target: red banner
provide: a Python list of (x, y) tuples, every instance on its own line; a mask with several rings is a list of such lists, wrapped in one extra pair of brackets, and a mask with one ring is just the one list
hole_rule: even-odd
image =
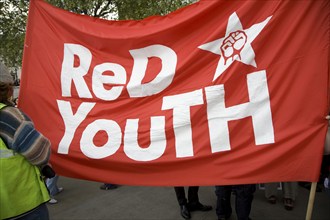
[(327, 126), (329, 71), (329, 28), (330, 1), (247, 1), (203, 0), (165, 16), (155, 16), (139, 21), (110, 21), (74, 14), (54, 7), (40, 0), (33, 0), (30, 7), (24, 53), (20, 95), (20, 106), (33, 120), (37, 128), (52, 141), (51, 163), (60, 175), (77, 178), (128, 185), (215, 185), (285, 181), (317, 181)]

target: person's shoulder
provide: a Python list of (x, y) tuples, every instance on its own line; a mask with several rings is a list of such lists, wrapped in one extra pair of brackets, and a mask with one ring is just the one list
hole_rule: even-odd
[(12, 117), (22, 120), (26, 120), (27, 118), (26, 114), (23, 111), (16, 107), (11, 106), (7, 106), (3, 108), (2, 108), (0, 112), (1, 113), (5, 115), (6, 117), (10, 117), (14, 118)]
[(0, 110), (3, 112), (13, 113), (17, 113), (18, 111), (18, 113), (23, 112), (21, 110), (16, 107), (7, 105), (7, 106), (4, 107)]

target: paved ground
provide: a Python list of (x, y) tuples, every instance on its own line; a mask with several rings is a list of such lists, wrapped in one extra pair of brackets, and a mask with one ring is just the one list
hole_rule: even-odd
[[(60, 203), (52, 205), (48, 205), (50, 213), (51, 220), (64, 220), (68, 219), (77, 220), (96, 220), (100, 219), (119, 220), (183, 220), (180, 214), (174, 191), (172, 187), (153, 187), (121, 186), (114, 190), (104, 191), (99, 189), (100, 183), (63, 177), (59, 178), (59, 186), (64, 186), (64, 191), (55, 197)], [(305, 219), (309, 195), (309, 191), (303, 188), (299, 187), (298, 197), (293, 211), (285, 211), (282, 201), (272, 205), (266, 202), (263, 190), (258, 189), (255, 194), (255, 198), (253, 202), (252, 212), (250, 217), (254, 220), (301, 220)], [(330, 197), (324, 192), (317, 192), (315, 198), (312, 220), (330, 220)], [(202, 203), (215, 207), (216, 199), (213, 187), (200, 187), (199, 196)], [(217, 220), (214, 208), (211, 212), (192, 212), (192, 220)], [(234, 214), (230, 220), (237, 220)]]

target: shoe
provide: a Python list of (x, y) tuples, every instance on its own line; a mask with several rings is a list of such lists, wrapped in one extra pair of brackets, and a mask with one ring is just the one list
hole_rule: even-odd
[(277, 200), (275, 196), (271, 195), (273, 196), (271, 196), (267, 199), (270, 204), (276, 204)]
[(190, 219), (191, 217), (191, 215), (189, 211), (187, 206), (185, 205), (184, 205), (180, 206), (180, 208), (181, 216), (185, 219)]
[(118, 186), (114, 184), (104, 184), (100, 186), (100, 189), (103, 190), (109, 190), (118, 188)]
[(58, 190), (57, 194), (61, 193), (64, 189), (63, 187), (59, 187)]
[(212, 210), (212, 206), (206, 205), (204, 205), (199, 202), (195, 204), (188, 204), (189, 210), (190, 211), (208, 211)]
[(53, 198), (52, 198), (47, 202), (50, 204), (55, 204), (59, 202), (55, 199)]
[(292, 199), (288, 198), (284, 198), (284, 205), (285, 209), (290, 211), (291, 210), (293, 209), (294, 203)]

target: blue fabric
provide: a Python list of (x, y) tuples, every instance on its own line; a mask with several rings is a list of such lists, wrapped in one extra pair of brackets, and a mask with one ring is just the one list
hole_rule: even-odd
[(57, 182), (59, 177), (57, 174), (55, 177), (46, 179), (46, 184), (48, 189), (51, 196), (55, 196), (58, 192), (59, 194), (59, 188), (58, 190)]

